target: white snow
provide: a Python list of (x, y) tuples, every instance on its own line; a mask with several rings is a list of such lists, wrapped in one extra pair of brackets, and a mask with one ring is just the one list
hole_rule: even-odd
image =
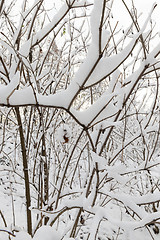
[(17, 240), (31, 240), (32, 239), (30, 235), (27, 233), (23, 231), (19, 231), (21, 232), (16, 233), (16, 238), (13, 239)]
[(12, 94), (14, 95), (10, 97), (10, 104), (16, 105), (19, 100), (22, 105), (24, 104), (24, 105), (28, 103), (29, 104), (34, 104), (36, 103), (35, 98), (33, 92), (33, 88), (32, 90), (31, 86), (27, 87), (26, 87), (20, 90), (15, 90), (14, 94)]
[(6, 104), (7, 104), (7, 99), (8, 97), (8, 101), (10, 97), (16, 89), (19, 83), (19, 81), (20, 75), (19, 77), (19, 72), (17, 72), (13, 77), (12, 75), (10, 76), (11, 82), (6, 85), (0, 85), (0, 102)]
[(33, 238), (33, 240), (54, 240), (52, 239), (56, 240), (60, 240), (61, 238), (61, 237), (60, 233), (52, 228), (53, 227), (47, 226), (43, 226), (39, 228), (35, 234)]
[(36, 232), (33, 238), (31, 238), (31, 236), (27, 233), (23, 231), (21, 231), (17, 233), (16, 234), (16, 238), (13, 239), (18, 240), (60, 240), (61, 238), (61, 234), (52, 228), (53, 227), (47, 226), (43, 226), (39, 228)]

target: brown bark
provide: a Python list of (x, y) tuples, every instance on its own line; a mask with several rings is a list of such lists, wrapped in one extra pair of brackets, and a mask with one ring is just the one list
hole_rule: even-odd
[(19, 131), (21, 147), (22, 154), (23, 166), (24, 177), (25, 185), (25, 193), (26, 203), (27, 221), (27, 229), (28, 233), (32, 236), (32, 221), (31, 210), (29, 208), (31, 205), (30, 187), (29, 179), (28, 168), (28, 164), (26, 151), (25, 140), (23, 130), (21, 118), (20, 112), (18, 107), (15, 108), (18, 123), (19, 127)]

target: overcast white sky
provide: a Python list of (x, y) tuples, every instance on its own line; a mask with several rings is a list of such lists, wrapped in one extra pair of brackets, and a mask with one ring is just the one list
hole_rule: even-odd
[[(143, 13), (143, 14), (140, 19), (139, 24), (141, 25), (143, 24), (143, 20), (145, 20), (152, 7), (154, 3), (157, 3), (157, 6), (153, 13), (152, 18), (153, 19), (157, 22), (157, 27), (160, 26), (160, 0), (133, 0), (134, 4), (138, 11), (138, 14)], [(115, 18), (115, 20), (119, 20), (120, 25), (124, 25), (124, 27), (130, 26), (129, 25), (129, 21), (131, 21), (129, 14), (127, 14), (127, 12), (122, 2), (122, 0), (114, 0), (114, 4), (113, 5), (115, 13), (114, 12)], [(129, 5), (131, 9), (132, 4), (132, 0), (125, 0), (128, 7)], [(60, 6), (61, 1), (59, 0), (55, 0), (52, 2), (55, 2), (56, 6)], [(49, 7), (51, 3), (50, 0), (45, 0), (50, 4), (48, 5)], [(158, 30), (159, 32), (159, 29)]]
[[(155, 2), (157, 3), (157, 6), (153, 14), (153, 19), (155, 19), (159, 23), (158, 25), (160, 26), (160, 4), (160, 0), (133, 0), (134, 3), (137, 8), (139, 15), (142, 11), (143, 15), (141, 18), (141, 20), (145, 19), (145, 18), (150, 11), (150, 10)], [(130, 16), (128, 15), (126, 10), (122, 2), (122, 0), (114, 0), (114, 2), (113, 6), (115, 11), (114, 15), (116, 15), (115, 18), (116, 21), (118, 19), (120, 23), (120, 25), (124, 25), (124, 27), (125, 27), (129, 26)], [(60, 0), (45, 0), (44, 2), (48, 9), (50, 9), (54, 6), (54, 2), (58, 9), (62, 4), (62, 1)], [(127, 6), (131, 6), (132, 0), (125, 0), (127, 5)], [(144, 21), (140, 22), (142, 21), (139, 22), (140, 24)]]
[[(138, 14), (143, 13), (143, 14), (140, 19), (142, 20), (146, 18), (148, 13), (149, 13), (154, 3), (157, 3), (157, 7), (156, 7), (152, 16), (152, 18), (158, 22), (160, 27), (160, 1), (150, 0), (133, 0), (134, 4), (138, 11)], [(126, 10), (121, 0), (114, 0), (114, 4), (115, 14), (117, 14), (118, 15), (114, 17), (117, 18), (119, 18), (120, 22), (121, 23), (125, 26), (127, 27), (130, 19), (129, 15), (128, 15)], [(131, 6), (131, 0), (126, 0), (126, 4), (129, 6)], [(139, 21), (139, 25), (140, 24), (144, 21)]]

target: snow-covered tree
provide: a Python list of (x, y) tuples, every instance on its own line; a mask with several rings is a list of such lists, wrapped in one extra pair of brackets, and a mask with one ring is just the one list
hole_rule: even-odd
[(45, 239), (79, 239), (90, 240), (97, 239), (101, 240), (118, 239), (159, 239), (159, 212), (160, 192), (159, 173), (160, 169), (159, 144), (160, 121), (159, 116), (159, 56), (160, 50), (159, 35), (156, 31), (156, 25), (152, 19), (152, 13), (157, 10), (155, 2), (144, 22), (138, 9), (134, 5), (134, 1), (120, 1), (125, 10), (124, 14), (128, 15), (128, 25), (125, 29), (119, 24), (115, 14), (116, 1), (110, 0), (72, 0), (58, 1), (36, 0), (32, 1), (2, 0), (0, 4), (0, 161), (0, 236), (3, 235), (3, 239)]

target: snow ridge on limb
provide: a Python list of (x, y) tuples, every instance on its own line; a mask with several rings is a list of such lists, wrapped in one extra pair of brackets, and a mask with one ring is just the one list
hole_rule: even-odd
[[(71, 10), (49, 35), (32, 48), (32, 41), (38, 33), (43, 33), (43, 26), (47, 26), (49, 14), (41, 0), (34, 3), (34, 10), (30, 11), (29, 1), (24, 0), (22, 19), (13, 32), (7, 27), (9, 37), (1, 40), (8, 44), (2, 46), (0, 71), (1, 77), (0, 100), (6, 108), (0, 107), (0, 126), (1, 130), (0, 145), (0, 187), (6, 194), (10, 193), (13, 200), (13, 211), (16, 215), (13, 232), (19, 231), (16, 225), (18, 222), (17, 199), (26, 200), (27, 223), (28, 233), (37, 240), (42, 237), (57, 238), (53, 229), (62, 232), (60, 238), (85, 239), (137, 239), (128, 237), (127, 233), (148, 231), (149, 238), (144, 240), (157, 239), (151, 237), (150, 224), (158, 224), (159, 202), (159, 134), (160, 130), (159, 117), (159, 80), (158, 49), (151, 51), (150, 41), (154, 35), (152, 26), (147, 34), (135, 28), (133, 22), (125, 33), (121, 33), (111, 16), (112, 11), (109, 4), (114, 1), (95, 0), (93, 8), (83, 7), (77, 10), (81, 3), (86, 7), (86, 1), (76, 1), (71, 7), (72, 1), (65, 1), (67, 8)], [(43, 225), (53, 226), (50, 233), (46, 227), (43, 232), (37, 228)], [(149, 93), (148, 100), (142, 98), (142, 92)], [(138, 24), (136, 10), (133, 5), (136, 24)], [(91, 27), (85, 31), (85, 27), (90, 25), (89, 20), (91, 12)], [(39, 24), (42, 16), (47, 22)], [(19, 236), (20, 240), (26, 236), (23, 232)], [(7, 226), (5, 219), (2, 214), (3, 223)], [(4, 171), (9, 174), (9, 178), (5, 177)], [(116, 41), (119, 34), (123, 37)], [(21, 47), (26, 39), (25, 48)], [(35, 223), (32, 227), (32, 216)], [(51, 15), (49, 22), (53, 24)], [(15, 189), (10, 185), (19, 186)], [(26, 195), (20, 193), (19, 188)], [(100, 81), (107, 76), (104, 82)], [(81, 22), (78, 27), (79, 17)], [(29, 6), (29, 12), (25, 11)], [(27, 106), (22, 108), (18, 106)]]
[[(85, 85), (89, 87), (91, 82), (94, 80), (94, 84), (98, 83), (100, 79), (104, 78), (116, 69), (119, 65), (119, 59), (122, 58), (121, 64), (126, 58), (128, 54), (133, 48), (137, 40), (142, 33), (145, 29), (148, 22), (150, 18), (150, 14), (145, 23), (141, 31), (135, 35), (131, 42), (121, 53), (116, 56), (108, 58), (104, 58), (100, 59), (98, 57), (98, 48), (99, 46), (98, 41), (99, 37), (95, 30), (96, 29), (98, 30), (99, 24), (94, 30), (94, 23), (91, 19), (92, 32), (92, 42), (88, 52), (88, 54), (84, 62), (80, 67), (71, 83), (66, 90), (62, 90), (62, 91), (53, 95), (46, 96), (36, 93), (39, 105), (54, 107), (60, 107), (66, 109), (72, 105), (73, 100)], [(50, 24), (43, 30), (45, 33), (41, 32), (37, 33), (41, 36), (41, 40), (46, 34), (48, 29), (51, 30), (51, 24), (53, 28), (56, 25), (68, 8), (65, 4)], [(96, 7), (93, 10), (92, 14), (94, 21), (99, 21), (101, 17), (101, 13), (103, 5), (103, 1), (95, 1), (95, 6), (98, 4), (100, 11), (94, 10)], [(10, 104), (19, 106), (21, 104), (14, 98), (14, 94), (12, 94), (12, 100)], [(27, 43), (27, 52), (29, 52), (29, 49), (35, 44), (37, 40), (33, 40), (31, 45)], [(20, 106), (27, 105), (32, 105), (38, 103), (31, 101), (30, 103), (29, 100), (25, 103), (25, 102)], [(24, 51), (25, 45), (21, 47), (20, 52), (25, 52), (25, 56), (28, 54)], [(15, 95), (17, 99), (21, 90), (17, 90)], [(159, 47), (155, 53), (155, 56), (159, 53)], [(3, 100), (0, 104), (4, 105), (6, 104)], [(109, 69), (106, 69), (106, 65), (110, 65)], [(33, 39), (38, 39), (37, 34)], [(101, 71), (96, 72), (96, 69), (101, 69)], [(96, 17), (93, 13), (96, 11)], [(66, 99), (64, 100), (58, 101), (61, 99)], [(53, 23), (55, 24), (53, 27)]]
[[(72, 8), (77, 7), (81, 7), (86, 6), (92, 4), (92, 1), (90, 0), (86, 1), (84, 0), (80, 1), (72, 0), (68, 6), (67, 2), (68, 1), (66, 1), (57, 13), (58, 14), (55, 14), (51, 22), (37, 33), (36, 34), (33, 38), (32, 41), (32, 43), (30, 47), (31, 48), (40, 43), (45, 37), (49, 35), (49, 33), (55, 29), (62, 20), (62, 22), (61, 24), (63, 25), (65, 20), (64, 18), (70, 10)], [(21, 47), (20, 52), (28, 46), (28, 44), (27, 42)], [(34, 5), (34, 6), (37, 5), (37, 0), (35, 4)], [(34, 7), (30, 8), (33, 9), (33, 8)], [(29, 52), (28, 53), (29, 55)]]
[[(2, 92), (0, 103), (1, 105), (18, 106), (25, 106), (30, 105), (45, 106), (57, 108), (61, 108), (67, 110), (78, 123), (83, 126), (90, 126), (97, 123), (112, 115), (110, 109), (114, 110), (114, 115), (120, 108), (121, 110), (123, 106), (124, 94), (126, 100), (139, 80), (139, 76), (153, 63), (155, 63), (155, 58), (158, 54), (160, 50), (160, 46), (158, 45), (142, 64), (135, 74), (134, 72), (127, 81), (126, 86), (122, 86), (121, 89), (115, 91), (111, 94), (109, 90), (102, 96), (87, 110), (81, 112), (74, 109), (72, 105), (77, 96), (85, 87), (89, 87), (98, 83), (117, 69), (119, 65), (123, 63), (133, 49), (138, 39), (145, 29), (152, 13), (154, 6), (140, 31), (132, 37), (133, 38), (126, 48), (120, 53), (114, 56), (107, 58), (99, 55), (99, 23), (102, 16), (103, 5), (104, 1), (95, 1), (91, 17), (91, 23), (92, 41), (86, 58), (79, 68), (75, 76), (66, 90), (62, 90), (57, 93), (48, 95), (43, 95), (34, 90), (31, 85), (27, 85), (22, 89), (12, 89), (7, 96)], [(29, 40), (21, 47), (20, 52), (23, 55), (22, 62), (28, 54), (35, 40), (33, 41)], [(53, 20), (45, 29), (51, 29), (51, 25), (57, 24), (61, 17), (68, 8), (65, 4)], [(98, 104), (100, 107), (99, 114), (94, 111)], [(74, 2), (72, 7), (77, 6), (76, 4), (80, 5), (81, 2)], [(38, 34), (43, 37), (41, 30)], [(114, 118), (113, 117), (112, 122), (114, 126)], [(82, 1), (82, 5), (87, 2)], [(115, 102), (117, 102), (118, 106), (115, 106)], [(7, 99), (9, 96), (9, 102)], [(18, 100), (21, 99), (21, 102)]]

